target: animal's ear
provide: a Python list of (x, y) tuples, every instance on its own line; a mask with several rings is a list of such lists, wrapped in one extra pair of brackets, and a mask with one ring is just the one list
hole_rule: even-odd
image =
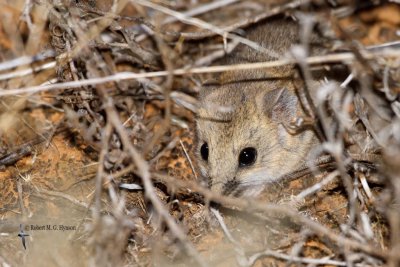
[(298, 103), (297, 96), (293, 93), (291, 93), (287, 88), (281, 88), (263, 92), (258, 97), (256, 101), (258, 106), (265, 114), (267, 116), (277, 123), (288, 122), (295, 118), (297, 114)]

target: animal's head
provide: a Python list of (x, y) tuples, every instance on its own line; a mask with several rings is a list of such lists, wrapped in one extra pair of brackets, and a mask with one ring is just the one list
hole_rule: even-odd
[(291, 83), (276, 81), (272, 82), (250, 82), (221, 85), (209, 88), (204, 88), (200, 95), (197, 125), (197, 141), (196, 152), (200, 171), (212, 190), (221, 194), (238, 196), (244, 193), (249, 194), (256, 191), (260, 191), (267, 182), (277, 180), (283, 175), (292, 171), (302, 163), (309, 148), (313, 133), (309, 131), (296, 135), (289, 133), (285, 127), (295, 118), (299, 115), (300, 107)]

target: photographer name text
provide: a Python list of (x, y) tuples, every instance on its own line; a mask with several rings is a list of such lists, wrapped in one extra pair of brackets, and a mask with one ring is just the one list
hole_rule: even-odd
[(70, 225), (55, 224), (53, 225), (38, 225), (34, 224), (36, 225), (30, 225), (30, 229), (28, 230), (35, 231), (76, 231), (76, 226)]

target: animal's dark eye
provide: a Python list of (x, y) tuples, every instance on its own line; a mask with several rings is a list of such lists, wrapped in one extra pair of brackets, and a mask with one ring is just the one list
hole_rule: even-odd
[(256, 149), (251, 147), (247, 147), (242, 150), (239, 155), (239, 166), (241, 167), (245, 166), (249, 166), (255, 163), (257, 155), (257, 153)]
[(209, 144), (205, 143), (201, 146), (200, 150), (201, 156), (203, 160), (207, 161), (208, 159), (209, 152), (208, 145)]

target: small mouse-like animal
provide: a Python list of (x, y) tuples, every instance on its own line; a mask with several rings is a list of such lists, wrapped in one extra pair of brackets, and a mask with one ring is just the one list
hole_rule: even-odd
[[(231, 71), (221, 74), (215, 83), (203, 86), (199, 96), (199, 103), (196, 134), (197, 143), (196, 151), (200, 173), (206, 179), (212, 191), (227, 195), (237, 196), (244, 195), (253, 195), (261, 191), (267, 183), (279, 180), (283, 176), (296, 170), (305, 163), (307, 155), (312, 147), (319, 143), (318, 139), (311, 129), (295, 134), (289, 132), (286, 127), (296, 118), (304, 115), (293, 81), (293, 66), (286, 66), (277, 68), (240, 71)], [(247, 32), (246, 37), (282, 57), (288, 52), (293, 44), (299, 43), (299, 27), (297, 23), (289, 19), (280, 19), (257, 25)], [(279, 59), (264, 53), (256, 51), (244, 45), (239, 45), (227, 59), (226, 63), (231, 64), (270, 61)], [(310, 47), (313, 45), (311, 40)]]

